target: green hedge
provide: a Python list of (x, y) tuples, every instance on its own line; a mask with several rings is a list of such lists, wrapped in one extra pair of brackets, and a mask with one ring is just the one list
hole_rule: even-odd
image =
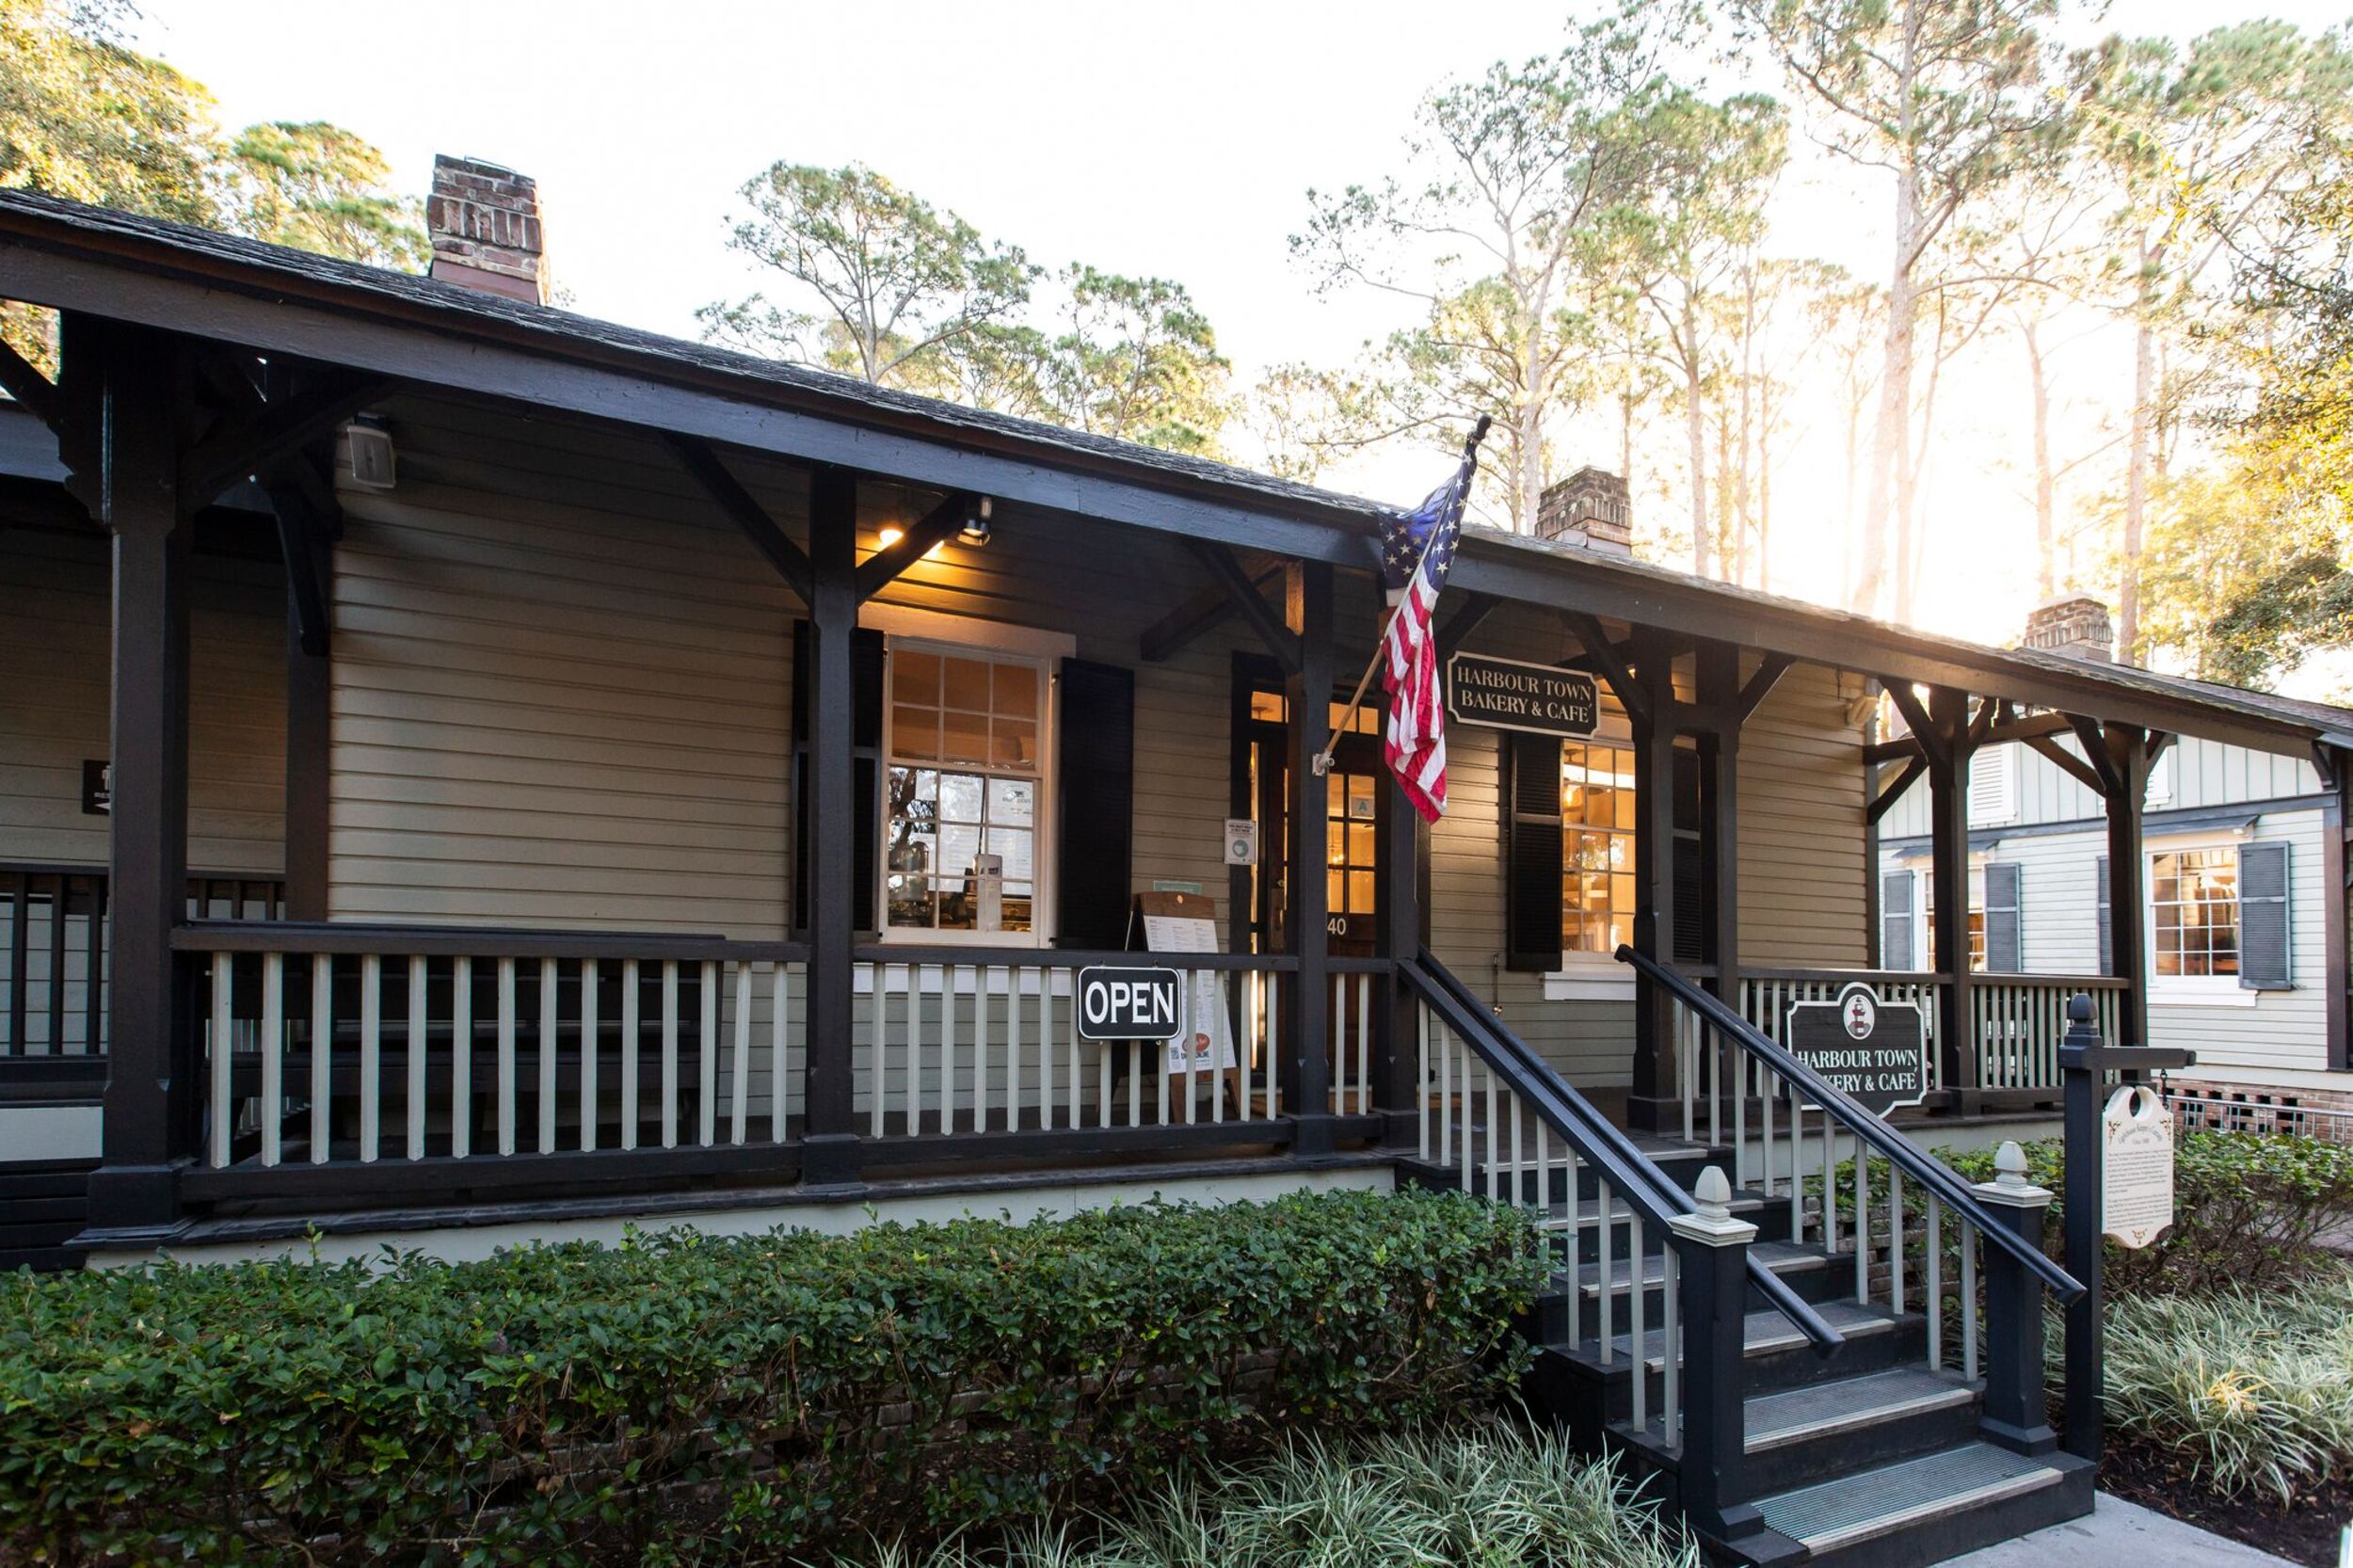
[(277, 1263), (8, 1279), (0, 1351), (0, 1560), (540, 1562), (776, 1560), (814, 1543), (990, 1524), (1160, 1484), (1191, 1460), (1247, 1452), (1289, 1429), (1370, 1430), (1439, 1416), (1493, 1396), (1520, 1369), (1507, 1325), (1542, 1279), (1527, 1221), (1513, 1211), (1452, 1195), (1334, 1193), (1214, 1208), (1149, 1206), (1026, 1226), (983, 1221), (714, 1240), (677, 1231), (614, 1248), (565, 1243), (451, 1266), (405, 1256), (377, 1266)]

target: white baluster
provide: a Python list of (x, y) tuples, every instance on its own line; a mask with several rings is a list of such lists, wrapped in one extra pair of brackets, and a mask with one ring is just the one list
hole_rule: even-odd
[(1442, 1170), (1452, 1165), (1454, 1105), (1452, 1076), (1455, 1052), (1451, 1031), (1441, 1028), (1438, 1037), (1439, 1052), (1439, 1077), (1437, 1109), (1439, 1134), (1438, 1164)]
[(1361, 1114), (1369, 1113), (1372, 1108), (1369, 1087), (1369, 1043), (1371, 1006), (1371, 975), (1360, 973), (1357, 978), (1357, 1053), (1355, 1081), (1356, 1093), (1356, 1111)]
[[(748, 962), (738, 960), (735, 965), (735, 1016), (732, 1038), (729, 1132), (729, 1142), (737, 1146), (745, 1143), (747, 1132), (752, 1011), (751, 968)], [(881, 1056), (880, 997), (877, 993), (876, 1079), (872, 1094), (878, 1116), (882, 1098), (880, 1077)]]
[(1924, 1261), (1926, 1273), (1926, 1304), (1928, 1315), (1929, 1360), (1931, 1369), (1941, 1369), (1943, 1363), (1943, 1316), (1941, 1247), (1942, 1206), (1934, 1194), (1927, 1198), (1926, 1214), (1927, 1244)]
[(1020, 1012), (1021, 978), (1026, 971), (1018, 967), (1005, 969), (1006, 978), (1007, 1073), (1006, 1078), (1006, 1127), (1009, 1131), (1020, 1130), (1021, 1123), (1021, 1059), (1023, 1045)]
[(284, 1112), (283, 1096), (283, 954), (274, 952), (263, 955), (263, 1010), (261, 1031), (261, 1159), (264, 1166), (276, 1166), (281, 1162), (281, 1126)]
[(1963, 1335), (1963, 1371), (1965, 1380), (1973, 1383), (1978, 1378), (1978, 1312), (1977, 1286), (1978, 1234), (1976, 1227), (1963, 1219), (1959, 1221), (1961, 1248), (1961, 1303)]
[(232, 1116), (232, 1049), (233, 983), (233, 956), (228, 953), (215, 953), (212, 965), (212, 1016), (209, 1043), (210, 1092), (207, 1161), (215, 1168), (225, 1168), (230, 1162)]
[(954, 1021), (955, 967), (943, 965), (941, 997), (942, 1033), (939, 1081), (940, 1096), (939, 1130), (943, 1133), (953, 1132), (955, 1032)]
[(679, 984), (678, 965), (675, 960), (664, 960), (661, 989), (661, 1076), (659, 1110), (663, 1148), (674, 1148), (678, 1143), (679, 1059)]
[(1418, 1159), (1428, 1163), (1432, 1151), (1431, 1105), (1433, 1090), (1431, 1049), (1431, 1019), (1427, 1009), (1417, 1004), (1417, 1116), (1418, 1135)]
[[(1614, 1316), (1611, 1288), (1613, 1273), (1612, 1247), (1614, 1193), (1612, 1189), (1596, 1179), (1598, 1236), (1598, 1322), (1599, 1358), (1604, 1366), (1611, 1365), (1614, 1358), (1613, 1333)], [(1640, 1372), (1640, 1346), (1636, 1350), (1637, 1368)]]
[(786, 1141), (788, 1130), (788, 1038), (789, 965), (779, 960), (773, 968), (771, 979), (770, 1098), (771, 1141), (780, 1144)]
[(1854, 1237), (1856, 1301), (1866, 1305), (1869, 1302), (1868, 1272), (1870, 1251), (1868, 1149), (1859, 1136), (1856, 1141), (1854, 1192), (1856, 1213)]
[[(1629, 1329), (1633, 1348), (1632, 1409), (1634, 1428), (1640, 1432), (1648, 1427), (1648, 1394), (1645, 1279), (1647, 1263), (1644, 1228), (1639, 1211), (1629, 1219)], [(1609, 1281), (1604, 1280), (1605, 1291), (1609, 1288)]]
[(1052, 1005), (1055, 971), (1051, 968), (1039, 970), (1038, 984), (1039, 1096), (1041, 1111), (1041, 1129), (1050, 1130), (1055, 1126), (1055, 1096), (1054, 1074), (1056, 1041)]
[(1903, 1233), (1902, 1183), (1900, 1173), (1891, 1164), (1889, 1186), (1890, 1214), (1888, 1231), (1888, 1250), (1891, 1277), (1890, 1304), (1893, 1311), (1899, 1316), (1905, 1311), (1905, 1262), (1903, 1253)]
[(987, 1093), (990, 1037), (989, 1000), (991, 969), (985, 967), (974, 967), (974, 1055), (972, 1083), (972, 1130), (979, 1132), (987, 1130)]
[(716, 1142), (716, 1081), (718, 1048), (718, 966), (706, 960), (701, 967), (698, 1072), (698, 1131), (700, 1144), (707, 1147)]
[(1662, 1242), (1662, 1302), (1663, 1380), (1661, 1422), (1663, 1441), (1671, 1448), (1680, 1448), (1680, 1365), (1683, 1355), (1683, 1335), (1680, 1320), (1679, 1287), (1680, 1259), (1672, 1233)]

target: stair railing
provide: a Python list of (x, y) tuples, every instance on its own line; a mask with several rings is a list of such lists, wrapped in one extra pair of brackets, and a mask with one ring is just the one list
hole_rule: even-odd
[[(1673, 1452), (1686, 1478), (1685, 1505), (1712, 1515), (1712, 1481), (1734, 1473), (1743, 1440), (1739, 1415), (1742, 1329), (1751, 1286), (1824, 1354), (1844, 1342), (1839, 1331), (1746, 1249), (1754, 1228), (1694, 1201), (1426, 951), (1399, 969), (1418, 1000), (1419, 1151), (1423, 1161), (1454, 1173), (1462, 1189), (1540, 1210), (1548, 1244), (1557, 1249), (1568, 1284), (1566, 1338), (1609, 1371), (1631, 1361), (1627, 1396), (1633, 1432)], [(1623, 1276), (1626, 1336), (1620, 1342), (1616, 1294)], [(1594, 1283), (1590, 1317), (1584, 1304), (1584, 1266), (1591, 1262)], [(1658, 1289), (1658, 1322), (1650, 1323), (1647, 1295)], [(1654, 1432), (1651, 1382), (1654, 1363), (1659, 1384)], [(1593, 1197), (1582, 1198), (1583, 1176), (1591, 1178)], [(1727, 1223), (1736, 1233), (1728, 1245), (1720, 1233)], [(1594, 1430), (1579, 1436), (1598, 1444), (1604, 1433)], [(1694, 1225), (1715, 1240), (1694, 1240)], [(1606, 1393), (1601, 1424), (1610, 1424)], [(1659, 1242), (1655, 1274), (1650, 1246)]]

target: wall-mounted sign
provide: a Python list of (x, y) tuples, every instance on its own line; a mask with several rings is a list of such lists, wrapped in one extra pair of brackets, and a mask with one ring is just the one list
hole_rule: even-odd
[(1881, 1115), (1897, 1107), (1920, 1104), (1929, 1085), (1924, 1017), (1916, 1005), (1894, 1003), (1878, 997), (1869, 984), (1849, 984), (1833, 1001), (1793, 1002), (1788, 1006), (1784, 1040), (1790, 1052), (1865, 1108)]
[(110, 760), (89, 758), (82, 762), (81, 808), (83, 814), (110, 815), (111, 795)]
[(1448, 715), (1460, 722), (1551, 735), (1580, 736), (1593, 734), (1599, 723), (1598, 687), (1591, 674), (1460, 652), (1448, 661)]
[(1080, 1036), (1088, 1041), (1147, 1040), (1165, 1041), (1176, 1037), (1181, 1027), (1182, 984), (1177, 971), (1167, 967), (1084, 967), (1079, 974), (1078, 1020)]
[(1257, 859), (1257, 824), (1250, 818), (1229, 818), (1225, 821), (1224, 842), (1224, 863), (1228, 866), (1244, 867), (1255, 865)]
[(2103, 1231), (2127, 1247), (2137, 1249), (2148, 1245), (2174, 1221), (2174, 1131), (2171, 1117), (2161, 1097), (2144, 1085), (2121, 1085), (2108, 1099), (2103, 1117)]

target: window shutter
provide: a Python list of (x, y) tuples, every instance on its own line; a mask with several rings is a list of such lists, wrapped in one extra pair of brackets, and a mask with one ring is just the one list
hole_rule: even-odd
[(2238, 849), (2240, 918), (2239, 985), (2255, 990), (2292, 989), (2289, 930), (2290, 846), (2285, 843), (2248, 843)]
[[(853, 919), (859, 933), (872, 933), (879, 927), (875, 906), (885, 647), (882, 632), (862, 628), (853, 632), (855, 793), (854, 821), (856, 839)], [(808, 685), (809, 624), (805, 620), (794, 621), (792, 685), (792, 792), (794, 819), (792, 924), (795, 931), (808, 930), (809, 843), (808, 795), (807, 785), (809, 702)]]
[(1561, 742), (1548, 736), (1505, 731), (1502, 829), (1505, 863), (1506, 967), (1516, 971), (1551, 972), (1561, 967), (1563, 947), (1563, 841)]
[(1914, 873), (1906, 870), (1884, 873), (1881, 880), (1881, 968), (1890, 970), (1911, 970), (1914, 966), (1913, 906)]
[(1985, 904), (1983, 911), (1987, 972), (2015, 973), (2023, 971), (2023, 938), (2021, 912), (2022, 867), (2017, 863), (1989, 861), (1984, 865)]
[(1061, 709), (1058, 729), (1058, 832), (1056, 845), (1056, 946), (1113, 951), (1124, 946), (1132, 879), (1134, 680), (1129, 669), (1067, 659), (1061, 663)]
[(1973, 824), (2006, 823), (2014, 820), (2018, 814), (2016, 745), (2007, 743), (1980, 747), (1969, 757), (1969, 820)]
[(2112, 917), (2109, 861), (2107, 856), (2102, 856), (2096, 858), (2096, 903), (2095, 907), (2097, 929), (2098, 972), (2103, 975), (2112, 974), (2114, 969), (2111, 920)]

